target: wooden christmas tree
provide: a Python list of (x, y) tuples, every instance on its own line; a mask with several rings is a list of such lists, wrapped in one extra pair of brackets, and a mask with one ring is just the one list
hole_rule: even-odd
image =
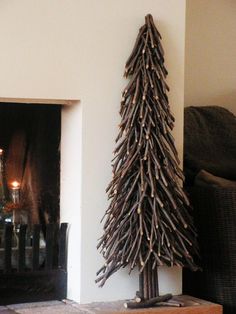
[[(100, 240), (98, 245), (105, 259), (105, 264), (97, 273), (97, 281), (101, 287), (111, 275), (121, 268), (128, 267), (131, 272), (133, 268), (138, 267), (140, 274), (140, 290), (136, 300), (141, 301), (140, 306), (144, 306), (169, 299), (170, 295), (160, 298), (158, 288), (158, 267), (163, 265), (188, 267), (194, 270), (198, 269), (192, 257), (198, 253), (196, 234), (189, 211), (189, 202), (182, 188), (183, 174), (179, 167), (179, 161), (177, 152), (171, 132), (174, 126), (174, 118), (171, 113), (167, 95), (169, 89), (165, 81), (168, 73), (164, 64), (164, 53), (161, 43), (161, 36), (154, 24), (152, 16), (148, 14), (145, 19), (145, 24), (141, 27), (133, 50), (126, 64), (124, 76), (131, 79), (123, 92), (120, 112), (121, 118), (120, 131), (116, 140), (117, 146), (114, 152), (115, 156), (113, 163), (113, 178), (107, 189), (108, 196), (111, 201), (105, 215), (104, 233)], [(135, 308), (135, 302), (127, 305)]]

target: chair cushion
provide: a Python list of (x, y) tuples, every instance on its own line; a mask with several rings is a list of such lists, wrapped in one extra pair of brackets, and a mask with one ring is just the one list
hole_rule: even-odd
[(230, 189), (235, 188), (235, 192), (236, 190), (236, 181), (234, 181), (222, 178), (222, 177), (215, 176), (208, 172), (204, 170), (202, 170), (196, 175), (194, 183), (195, 185), (196, 186), (209, 187), (209, 186), (221, 188)]

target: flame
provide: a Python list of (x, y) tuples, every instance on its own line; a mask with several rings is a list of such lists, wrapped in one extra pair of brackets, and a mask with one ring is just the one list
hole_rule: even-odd
[(17, 181), (13, 181), (11, 184), (12, 187), (15, 188), (19, 188), (20, 187), (20, 183)]

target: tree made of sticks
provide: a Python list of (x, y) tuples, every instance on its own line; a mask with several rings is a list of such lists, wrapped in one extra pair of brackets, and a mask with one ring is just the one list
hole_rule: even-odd
[[(196, 232), (189, 211), (189, 202), (182, 188), (183, 174), (179, 167), (179, 161), (177, 152), (171, 132), (174, 126), (174, 118), (171, 113), (167, 95), (169, 89), (165, 81), (168, 73), (164, 64), (164, 53), (161, 43), (161, 36), (154, 24), (153, 17), (149, 14), (145, 19), (145, 24), (141, 27), (133, 50), (126, 64), (124, 76), (130, 79), (122, 95), (120, 114), (121, 116), (120, 131), (116, 140), (117, 146), (114, 152), (115, 156), (113, 160), (113, 178), (107, 189), (110, 204), (105, 214), (104, 233), (99, 241), (98, 246), (105, 259), (105, 264), (97, 273), (96, 281), (102, 287), (109, 277), (122, 267), (129, 267), (130, 272), (137, 266), (140, 273), (140, 290), (136, 299), (140, 302), (139, 307), (170, 299), (170, 295), (160, 298), (158, 288), (158, 267), (163, 265), (188, 267), (193, 270), (197, 269), (193, 256), (198, 254), (198, 248), (196, 238)], [(127, 305), (135, 308), (135, 301)]]

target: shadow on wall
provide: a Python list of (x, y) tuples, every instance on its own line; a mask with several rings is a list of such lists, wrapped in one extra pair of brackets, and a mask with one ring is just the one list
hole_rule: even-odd
[(236, 91), (230, 91), (227, 93), (216, 95), (214, 95), (208, 99), (207, 104), (212, 106), (221, 106), (229, 110), (235, 114), (236, 114)]
[[(236, 91), (230, 91), (227, 93), (221, 94), (223, 93), (218, 94), (210, 95), (207, 97), (202, 97), (201, 99), (201, 96), (197, 97), (196, 105), (195, 103), (194, 106), (200, 106), (198, 107), (207, 106), (218, 106), (223, 107), (227, 109), (236, 115)], [(185, 107), (187, 107), (190, 105), (186, 104), (185, 103)]]

